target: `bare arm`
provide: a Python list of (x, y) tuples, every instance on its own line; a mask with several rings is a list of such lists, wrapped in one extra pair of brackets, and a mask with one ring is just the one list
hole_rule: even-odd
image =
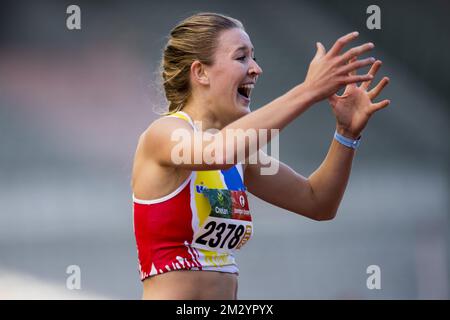
[[(245, 172), (245, 183), (249, 192), (261, 199), (274, 205), (314, 220), (328, 220), (334, 217), (346, 187), (350, 172), (354, 151), (341, 145), (337, 142), (333, 140), (328, 153), (325, 159), (319, 168), (307, 178), (296, 172), (287, 165), (282, 162), (278, 162), (278, 169), (275, 175), (261, 175), (261, 168), (265, 166), (260, 163), (247, 165)], [(271, 157), (270, 157), (271, 161), (279, 161)]]

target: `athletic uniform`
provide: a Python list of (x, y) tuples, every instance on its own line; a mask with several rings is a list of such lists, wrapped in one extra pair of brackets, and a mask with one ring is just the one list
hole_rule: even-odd
[[(243, 179), (243, 167), (240, 163), (227, 170), (192, 171), (191, 175), (175, 190), (169, 194), (158, 199), (148, 200), (137, 199), (133, 193), (134, 229), (137, 246), (140, 276), (142, 280), (154, 275), (176, 270), (206, 270), (233, 273), (237, 274), (239, 270), (235, 261), (234, 252), (239, 249), (251, 238), (253, 231), (252, 221)], [(188, 114), (181, 111), (168, 116), (182, 119), (190, 123), (193, 128), (197, 130)]]

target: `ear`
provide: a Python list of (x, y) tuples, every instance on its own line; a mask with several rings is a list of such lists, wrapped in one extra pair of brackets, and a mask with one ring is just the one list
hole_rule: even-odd
[(209, 80), (207, 72), (205, 67), (200, 61), (196, 60), (191, 64), (190, 70), (192, 79), (197, 82), (204, 85), (208, 85), (209, 84)]

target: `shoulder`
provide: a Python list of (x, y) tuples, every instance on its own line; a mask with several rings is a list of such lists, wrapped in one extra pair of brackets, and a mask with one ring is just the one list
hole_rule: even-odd
[(187, 121), (176, 117), (163, 116), (153, 121), (141, 135), (138, 144), (142, 151), (149, 156), (153, 157), (156, 155), (162, 155), (166, 153), (165, 151), (169, 150), (174, 142), (172, 137), (176, 130), (183, 130), (183, 132), (192, 133), (193, 129)]
[(157, 119), (150, 124), (146, 130), (142, 133), (142, 137), (145, 139), (158, 138), (162, 138), (173, 133), (176, 129), (185, 129), (189, 131), (193, 131), (192, 127), (188, 122), (182, 119), (175, 117), (162, 117)]

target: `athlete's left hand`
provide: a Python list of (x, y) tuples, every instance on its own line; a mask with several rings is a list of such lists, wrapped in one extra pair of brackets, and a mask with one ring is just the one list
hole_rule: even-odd
[[(373, 100), (378, 96), (389, 81), (389, 77), (384, 77), (372, 90), (368, 90), (371, 83), (371, 80), (363, 82), (359, 87), (356, 83), (347, 85), (344, 92), (341, 96), (335, 94), (328, 99), (331, 105), (337, 121), (337, 132), (347, 137), (355, 139), (359, 137), (373, 113), (388, 106), (391, 100), (384, 100), (375, 104)], [(368, 73), (374, 76), (381, 66), (381, 61), (376, 60)], [(352, 59), (349, 63), (353, 62)]]

